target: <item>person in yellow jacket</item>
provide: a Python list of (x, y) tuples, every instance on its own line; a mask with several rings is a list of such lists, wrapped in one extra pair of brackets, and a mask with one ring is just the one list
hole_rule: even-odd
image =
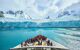
[(48, 44), (44, 41), (41, 40), (43, 39), (38, 39), (38, 41), (34, 43), (34, 46), (41, 45), (42, 46), (46, 46)]

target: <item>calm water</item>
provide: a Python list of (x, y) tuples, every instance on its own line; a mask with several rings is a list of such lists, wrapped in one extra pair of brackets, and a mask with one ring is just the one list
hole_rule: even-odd
[[(6, 30), (0, 31), (0, 50), (8, 50), (13, 47), (28, 39), (31, 38), (32, 38), (40, 34), (45, 36), (49, 38), (62, 44), (63, 44), (65, 47), (67, 43), (70, 43), (66, 41), (65, 40), (67, 39), (62, 40), (64, 39), (56, 32), (54, 31), (57, 31), (63, 28), (26, 28), (24, 29), (20, 29)], [(65, 41), (65, 42), (64, 43), (64, 41)]]

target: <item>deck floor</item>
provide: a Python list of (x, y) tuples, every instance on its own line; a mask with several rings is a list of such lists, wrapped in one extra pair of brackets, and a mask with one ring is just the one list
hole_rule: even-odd
[[(46, 49), (42, 48), (36, 48), (32, 49), (29, 50), (47, 50), (49, 49), (44, 48)], [(66, 49), (60, 49), (52, 48), (50, 50), (68, 50)], [(23, 49), (10, 49), (13, 50), (27, 50), (29, 49), (25, 48)]]

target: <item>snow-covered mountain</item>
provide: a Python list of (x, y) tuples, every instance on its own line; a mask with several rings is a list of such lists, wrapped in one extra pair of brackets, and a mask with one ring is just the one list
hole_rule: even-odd
[(65, 9), (63, 10), (65, 11), (60, 12), (62, 11), (58, 12), (57, 17), (58, 15), (58, 19), (55, 20), (59, 20), (68, 21), (76, 20), (80, 20), (80, 2), (78, 3), (73, 4)]
[(63, 12), (60, 12), (59, 17), (66, 16), (64, 15), (73, 16), (80, 16), (80, 2), (78, 3), (73, 4), (65, 9), (64, 10)]
[[(62, 13), (60, 12), (64, 13), (62, 11), (66, 9), (68, 9), (68, 7), (72, 7), (71, 5), (75, 5), (74, 4), (79, 2), (79, 0), (73, 0), (75, 1), (71, 0), (19, 0), (21, 1), (17, 0), (12, 0), (14, 1), (8, 0), (0, 0), (0, 8), (1, 6), (0, 10), (6, 11), (10, 10), (15, 11), (20, 10), (24, 11), (24, 12), (27, 16), (31, 16), (31, 18), (36, 19), (43, 19), (47, 17), (48, 16), (50, 16), (51, 20), (52, 18), (55, 19), (56, 19), (58, 15), (58, 13)], [(31, 2), (30, 3), (30, 1), (31, 1)], [(68, 4), (67, 5), (67, 3), (68, 3)], [(74, 8), (75, 7), (73, 7), (73, 8)], [(59, 14), (59, 16), (60, 16), (60, 15)], [(27, 17), (26, 16), (26, 18), (27, 18)]]

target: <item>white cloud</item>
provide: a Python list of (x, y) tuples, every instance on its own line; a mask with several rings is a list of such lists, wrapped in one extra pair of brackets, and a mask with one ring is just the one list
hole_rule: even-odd
[(61, 2), (61, 6), (58, 8), (64, 10), (66, 8), (69, 6), (70, 6), (75, 3), (78, 3), (80, 1), (78, 0), (73, 0), (75, 1), (71, 0), (62, 0), (58, 2)]
[[(30, 15), (32, 18), (41, 19), (39, 18), (44, 18), (49, 15), (51, 15), (53, 17), (54, 14), (60, 10), (65, 10), (63, 9), (73, 4), (74, 3), (76, 3), (80, 0), (73, 0), (75, 1), (71, 0), (0, 0), (0, 10), (7, 10), (11, 9), (12, 10), (22, 10), (26, 12), (26, 14)], [(56, 6), (56, 3), (58, 3), (60, 4)]]

